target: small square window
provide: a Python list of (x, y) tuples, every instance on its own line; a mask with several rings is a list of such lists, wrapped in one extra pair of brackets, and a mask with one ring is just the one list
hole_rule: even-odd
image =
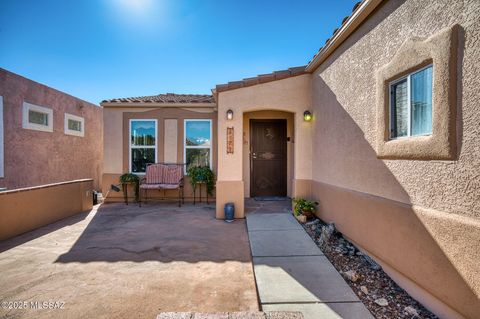
[(29, 119), (29, 123), (33, 124), (37, 124), (41, 125), (48, 126), (48, 114), (46, 113), (38, 112), (33, 110), (29, 110), (29, 116), (28, 114)]
[(390, 83), (390, 92), (391, 96), (390, 103), (390, 138), (393, 139), (404, 137), (427, 135), (432, 134), (432, 75), (433, 67), (430, 65), (420, 70), (410, 74), (400, 79)]
[(456, 108), (457, 94), (457, 72), (460, 26), (454, 24), (452, 27), (443, 29), (427, 38), (415, 36), (405, 41), (387, 63), (376, 71), (377, 105), (376, 150), (378, 158), (393, 160), (403, 159), (412, 160), (451, 160), (457, 158), (457, 112)]
[(81, 122), (76, 120), (68, 119), (68, 129), (71, 130), (80, 132), (82, 131)]
[(84, 118), (82, 117), (66, 113), (65, 114), (65, 134), (83, 137), (84, 135)]
[(23, 108), (22, 127), (26, 129), (42, 131), (49, 132), (53, 132), (53, 110), (49, 108), (28, 103), (24, 101)]

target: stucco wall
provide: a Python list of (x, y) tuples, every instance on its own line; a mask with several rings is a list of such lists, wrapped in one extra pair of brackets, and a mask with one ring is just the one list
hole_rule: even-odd
[(80, 180), (51, 184), (8, 191), (0, 192), (0, 241), (4, 240), (29, 231), (92, 208), (92, 191), (93, 181), (89, 179)]
[[(293, 151), (294, 155), (293, 162), (293, 174), (292, 179), (311, 179), (312, 166), (311, 155), (311, 136), (313, 128), (312, 123), (304, 122), (303, 117), (303, 111), (311, 109), (311, 76), (307, 74), (243, 88), (220, 92), (218, 98), (218, 180), (225, 190), (229, 189), (226, 185), (230, 182), (234, 185), (244, 184), (244, 173), (245, 167), (243, 167), (244, 151), (243, 141), (244, 137), (244, 114), (249, 112), (267, 110), (273, 110), (293, 113), (294, 141)], [(223, 207), (226, 202), (234, 202), (237, 208), (236, 217), (243, 217), (243, 201), (245, 196), (244, 187), (233, 195), (232, 191), (222, 193), (222, 189), (217, 186), (217, 218), (223, 218)], [(234, 154), (226, 154), (226, 127), (234, 127)], [(229, 108), (235, 113), (232, 120), (226, 120), (226, 113)]]
[[(312, 195), (321, 202), (320, 217), (335, 222), (343, 233), (400, 275), (397, 279), (404, 282), (411, 281), (417, 285), (418, 298), (444, 317), (454, 317), (456, 313), (473, 319), (480, 311), (480, 262), (480, 226), (480, 174), (479, 110), (480, 54), (480, 1), (465, 1), (410, 0), (406, 1), (386, 1), (312, 74), (314, 111), (316, 115), (314, 138)], [(376, 71), (391, 61), (401, 44), (413, 37), (429, 37), (454, 24), (460, 24), (457, 70), (457, 160), (433, 161), (407, 160), (378, 160), (375, 147), (377, 130), (376, 115)], [(361, 204), (345, 207), (339, 204), (353, 191), (365, 200)], [(373, 205), (377, 199), (386, 205)], [(396, 208), (405, 205), (400, 214)]]
[[(99, 190), (101, 183), (103, 156), (102, 108), (2, 69), (0, 69), (0, 96), (3, 96), (4, 116), (4, 136), (5, 178), (0, 178), (0, 187), (6, 187), (12, 189), (86, 178), (94, 179), (93, 187)], [(22, 128), (23, 102), (25, 102), (53, 109), (53, 132), (44, 132)], [(84, 117), (85, 137), (74, 136), (65, 134), (64, 129), (65, 113)]]
[[(120, 175), (129, 171), (129, 119), (157, 119), (157, 157), (156, 162), (171, 162), (174, 158), (176, 163), (184, 163), (184, 119), (212, 119), (212, 163), (213, 171), (217, 172), (217, 114), (213, 107), (187, 108), (174, 106), (170, 107), (139, 108), (133, 107), (104, 107), (104, 171), (102, 191), (105, 195), (112, 184), (118, 184)], [(177, 198), (178, 190), (168, 190), (166, 191), (149, 191), (148, 197), (160, 197)], [(193, 191), (189, 183), (188, 177), (185, 177), (185, 196), (186, 200), (193, 198)], [(107, 201), (122, 201), (123, 193), (110, 192)], [(205, 200), (205, 185), (202, 190), (202, 195)], [(129, 191), (129, 197), (134, 195), (133, 191)], [(199, 189), (196, 194), (198, 200)], [(177, 130), (172, 133), (172, 129)]]

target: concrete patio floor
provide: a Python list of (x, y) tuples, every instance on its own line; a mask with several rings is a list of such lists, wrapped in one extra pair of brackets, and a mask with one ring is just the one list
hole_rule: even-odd
[(228, 224), (214, 218), (214, 205), (186, 205), (180, 208), (168, 203), (152, 203), (140, 208), (136, 205), (110, 204), (98, 206), (88, 213), (83, 213), (0, 243), (0, 301), (25, 301), (29, 302), (60, 301), (65, 303), (62, 309), (35, 310), (31, 309), (16, 310), (0, 309), (0, 317), (13, 318), (155, 318), (160, 312), (177, 311), (217, 312), (226, 311), (259, 311), (245, 220), (241, 220)]

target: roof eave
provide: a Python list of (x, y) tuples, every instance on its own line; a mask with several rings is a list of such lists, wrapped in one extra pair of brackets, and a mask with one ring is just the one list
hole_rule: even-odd
[(364, 0), (348, 19), (342, 26), (328, 42), (315, 56), (308, 64), (304, 70), (310, 73), (315, 71), (335, 50), (341, 44), (346, 40), (375, 9), (383, 0)]
[(144, 102), (103, 102), (99, 104), (105, 108), (119, 108), (142, 107), (152, 107), (156, 108), (167, 107), (173, 107), (202, 108), (215, 108), (217, 103), (162, 103), (150, 102), (152, 103)]

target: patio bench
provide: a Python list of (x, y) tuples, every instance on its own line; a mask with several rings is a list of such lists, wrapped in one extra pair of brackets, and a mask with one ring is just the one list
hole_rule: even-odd
[(145, 177), (140, 180), (140, 186), (139, 184), (140, 191), (139, 206), (141, 206), (142, 189), (143, 190), (145, 202), (147, 201), (148, 190), (159, 190), (178, 189), (178, 200), (179, 208), (183, 202), (184, 204), (184, 164), (157, 163), (147, 165)]

